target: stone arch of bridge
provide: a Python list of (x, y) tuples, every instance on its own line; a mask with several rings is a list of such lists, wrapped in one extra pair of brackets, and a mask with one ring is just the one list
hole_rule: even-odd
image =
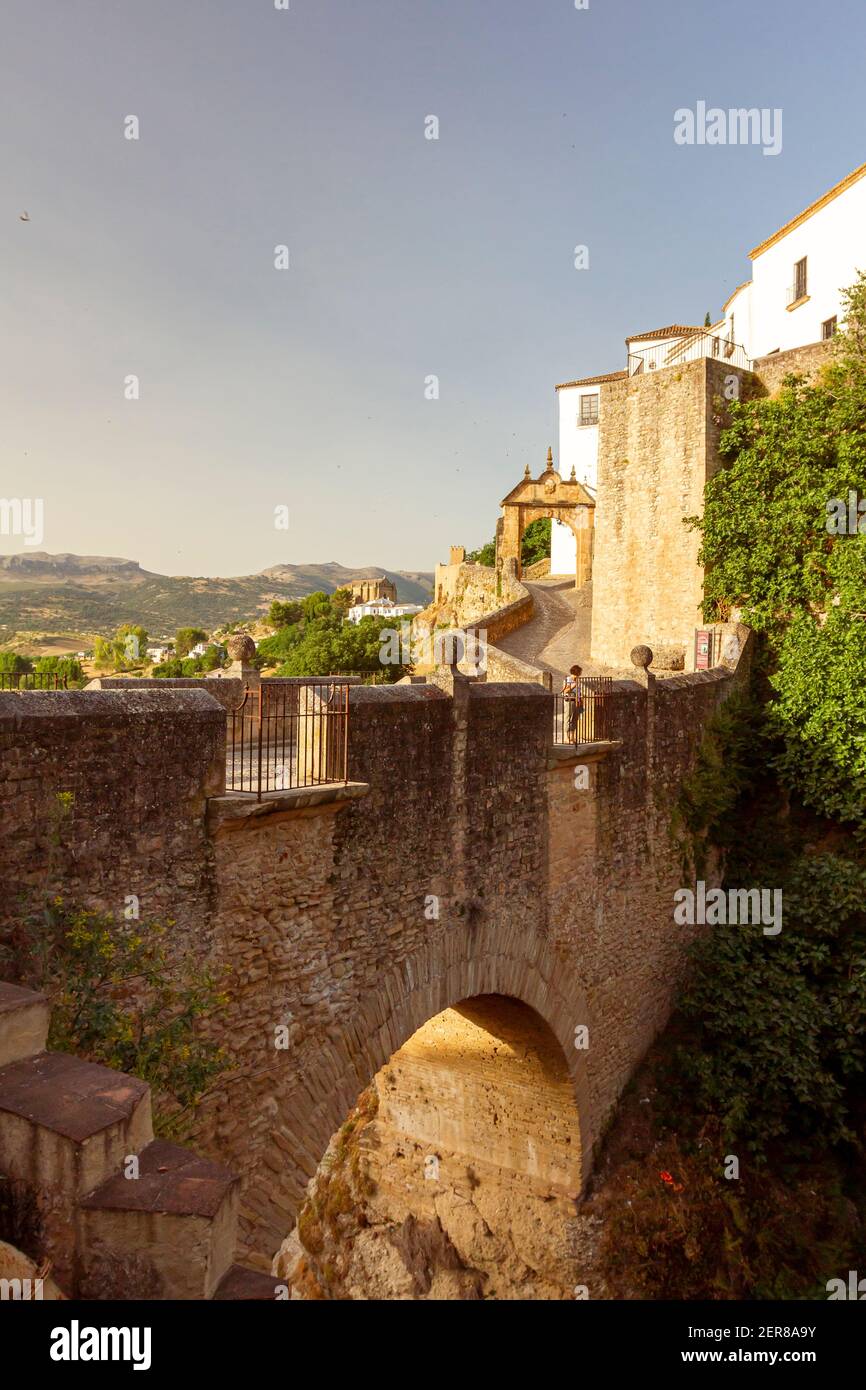
[(442, 931), (426, 946), (384, 972), (375, 990), (362, 996), (349, 1021), (331, 1027), (310, 1050), (299, 1087), (273, 1107), (274, 1149), (268, 1167), (282, 1173), (279, 1223), (268, 1235), (282, 1239), (298, 1212), (307, 1186), (330, 1142), (363, 1091), (395, 1052), (436, 1015), (481, 996), (503, 996), (529, 1007), (557, 1042), (570, 1083), (578, 1142), (573, 1171), (575, 1195), (582, 1189), (588, 1176), (595, 1136), (591, 1108), (587, 1061), (590, 1049), (576, 1046), (576, 1029), (589, 1023), (586, 1000), (581, 982), (544, 937), (521, 925), (508, 930), (480, 925)]

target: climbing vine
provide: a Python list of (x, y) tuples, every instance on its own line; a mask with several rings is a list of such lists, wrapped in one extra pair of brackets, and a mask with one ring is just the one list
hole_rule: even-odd
[(703, 935), (694, 949), (691, 979), (680, 1001), (680, 1017), (689, 1034), (670, 1071), (670, 1093), (698, 1125), (713, 1116), (727, 1145), (739, 1142), (759, 1161), (780, 1146), (789, 1157), (809, 1147), (856, 1142), (858, 1093), (866, 1076), (866, 432), (866, 274), (847, 294), (847, 323), (832, 360), (814, 385), (789, 377), (778, 396), (734, 402), (721, 446), (726, 465), (706, 486), (704, 516), (687, 520), (702, 531), (701, 561), (708, 568), (704, 609), (708, 621), (739, 616), (758, 633), (759, 648), (751, 689), (728, 699), (706, 731), (694, 773), (683, 784), (672, 821), (687, 866), (698, 876), (714, 854), (728, 886), (747, 889), (770, 883), (783, 891), (784, 923), (780, 936), (769, 941), (758, 926), (723, 927)]
[(686, 521), (703, 532), (699, 559), (707, 568), (704, 615), (710, 621), (730, 618), (735, 613), (765, 639), (769, 685), (768, 728), (780, 741), (774, 766), (784, 785), (810, 808), (866, 831), (866, 312), (866, 274), (846, 293), (847, 323), (837, 340), (834, 358), (814, 385), (790, 377), (777, 397), (731, 403), (731, 423), (721, 437), (721, 451), (727, 464), (706, 486), (704, 516)]

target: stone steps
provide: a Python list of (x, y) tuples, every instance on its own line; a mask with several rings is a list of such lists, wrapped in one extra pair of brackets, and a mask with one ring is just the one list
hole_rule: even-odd
[(237, 1300), (246, 1301), (273, 1301), (285, 1287), (285, 1282), (264, 1273), (239, 1264), (232, 1264), (213, 1295), (213, 1301)]
[(50, 1011), (44, 995), (0, 982), (0, 1168), (15, 1223), (30, 1255), (49, 1261), (60, 1288), (71, 1297), (103, 1299), (274, 1299), (279, 1286), (274, 1279), (234, 1263), (241, 1181), (227, 1168), (153, 1136), (150, 1087), (146, 1082), (68, 1054), (45, 1051)]
[(156, 1139), (141, 1149), (135, 1165), (126, 1164), (137, 1176), (116, 1172), (81, 1201), (84, 1285), (97, 1288), (107, 1261), (120, 1265), (131, 1250), (138, 1263), (147, 1260), (159, 1273), (159, 1286), (149, 1296), (176, 1299), (207, 1299), (213, 1296), (233, 1263), (240, 1181), (230, 1171), (175, 1144)]
[(0, 1068), (0, 1170), (10, 1178), (32, 1181), (39, 1187), (63, 1187), (77, 1198), (106, 1180), (119, 1167), (126, 1155), (140, 1151), (153, 1137), (149, 1086), (144, 1082), (64, 1053), (40, 1052)]

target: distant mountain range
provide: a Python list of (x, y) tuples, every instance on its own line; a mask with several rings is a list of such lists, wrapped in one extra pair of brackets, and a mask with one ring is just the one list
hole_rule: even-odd
[(336, 562), (308, 565), (278, 564), (253, 575), (226, 578), (216, 577), (166, 576), (144, 570), (137, 562), (123, 558), (35, 552), (0, 557), (0, 641), (9, 641), (16, 632), (79, 633), (109, 635), (125, 622), (142, 624), (153, 637), (173, 633), (179, 626), (194, 625), (209, 631), (222, 624), (263, 617), (273, 599), (301, 598), (319, 589), (330, 593), (356, 579), (386, 577), (395, 584), (399, 601), (427, 604), (432, 596), (433, 574), (421, 572), (392, 572), (379, 567), (348, 568)]

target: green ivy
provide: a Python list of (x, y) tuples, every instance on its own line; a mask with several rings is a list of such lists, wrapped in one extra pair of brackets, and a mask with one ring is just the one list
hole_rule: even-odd
[(838, 337), (835, 358), (813, 385), (789, 376), (777, 397), (732, 402), (730, 426), (722, 433), (721, 450), (727, 465), (706, 484), (704, 516), (687, 518), (687, 524), (702, 531), (700, 560), (706, 567), (704, 614), (709, 621), (727, 619), (737, 610), (743, 621), (765, 637), (772, 702), (768, 728), (782, 743), (774, 765), (786, 788), (816, 812), (866, 827), (866, 533), (838, 534), (827, 528), (833, 500), (866, 499), (866, 273), (846, 294), (847, 324)]

